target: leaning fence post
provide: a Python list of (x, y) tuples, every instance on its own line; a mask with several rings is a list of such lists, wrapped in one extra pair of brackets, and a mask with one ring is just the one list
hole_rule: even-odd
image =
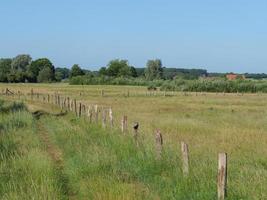
[(225, 153), (219, 153), (218, 160), (218, 171), (217, 184), (217, 188), (218, 200), (224, 200), (226, 196), (227, 178), (227, 154)]
[(156, 130), (155, 136), (156, 142), (156, 147), (157, 159), (161, 159), (162, 152), (163, 146), (163, 140), (162, 135), (160, 131), (161, 130)]
[(182, 158), (183, 166), (183, 173), (186, 177), (189, 173), (189, 154), (188, 145), (186, 143), (182, 142), (181, 143)]
[(123, 116), (122, 120), (121, 121), (121, 127), (122, 133), (125, 133), (127, 129), (127, 116)]

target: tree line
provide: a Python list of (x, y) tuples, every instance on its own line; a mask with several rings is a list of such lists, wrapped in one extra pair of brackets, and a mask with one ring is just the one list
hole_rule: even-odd
[(148, 60), (145, 68), (138, 68), (131, 66), (127, 60), (121, 59), (115, 59), (110, 61), (105, 67), (101, 67), (99, 71), (90, 71), (82, 68), (77, 64), (73, 65), (71, 69), (64, 67), (55, 67), (51, 61), (47, 58), (39, 58), (35, 60), (32, 60), (31, 56), (27, 54), (22, 54), (12, 58), (4, 58), (0, 59), (0, 82), (28, 82), (32, 83), (43, 82), (53, 82), (60, 81), (73, 78), (79, 76), (85, 78), (94, 78), (99, 80), (113, 78), (141, 78), (147, 81), (162, 79), (172, 79), (177, 76), (182, 77), (186, 79), (195, 79), (199, 77), (207, 74), (207, 71), (203, 69), (183, 69), (169, 68), (163, 67), (161, 59)]

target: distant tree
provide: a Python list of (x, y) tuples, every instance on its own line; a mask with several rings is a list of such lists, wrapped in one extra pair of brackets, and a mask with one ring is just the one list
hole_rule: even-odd
[(135, 68), (136, 72), (137, 72), (137, 76), (140, 77), (145, 75), (145, 68)]
[(0, 82), (7, 82), (8, 80), (8, 75), (10, 72), (12, 59), (0, 59)]
[(157, 60), (148, 60), (147, 64), (146, 67), (147, 65), (145, 72), (145, 76), (147, 80), (161, 79), (162, 77), (163, 72), (162, 63), (160, 59), (155, 59)]
[(138, 75), (135, 67), (131, 66), (130, 68), (132, 77), (136, 77), (134, 78), (138, 77)]
[(127, 77), (132, 76), (132, 70), (130, 66), (129, 65), (127, 60), (122, 60), (117, 59), (110, 61), (106, 69), (106, 75), (114, 77)]
[(106, 67), (101, 67), (99, 71), (99, 75), (102, 76), (103, 76), (107, 75), (107, 71)]
[(17, 71), (26, 71), (27, 65), (28, 67), (30, 63), (32, 58), (31, 59), (30, 55), (29, 55), (21, 54), (23, 55), (19, 55), (12, 59), (11, 68), (12, 70)]
[(77, 76), (85, 75), (84, 71), (80, 68), (78, 64), (74, 64), (71, 69), (70, 74), (70, 76), (71, 78)]
[(37, 82), (37, 78), (39, 74), (43, 69), (48, 68), (50, 69), (51, 73), (50, 72), (51, 77), (49, 77), (49, 80), (55, 80), (55, 69), (53, 65), (49, 59), (45, 58), (41, 58), (32, 62), (29, 66), (27, 70), (27, 72), (28, 78), (30, 82)]
[(53, 70), (49, 67), (45, 67), (41, 70), (40, 71), (37, 77), (37, 80), (40, 84), (40, 82), (52, 82), (54, 79), (54, 74)]
[(16, 82), (17, 78), (16, 75), (16, 71), (12, 70), (11, 70), (9, 74), (7, 76), (8, 82), (12, 83)]
[(70, 70), (67, 68), (56, 68), (55, 71), (55, 77), (56, 81), (61, 81), (61, 80), (69, 78)]

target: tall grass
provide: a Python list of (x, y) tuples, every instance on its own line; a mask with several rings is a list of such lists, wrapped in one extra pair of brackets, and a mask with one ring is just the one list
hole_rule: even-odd
[[(216, 199), (216, 187), (217, 157), (219, 152), (227, 152), (229, 157), (228, 190), (228, 199), (241, 199), (258, 200), (267, 199), (266, 187), (267, 183), (267, 170), (266, 166), (267, 160), (267, 127), (266, 123), (267, 117), (267, 94), (246, 94), (242, 95), (232, 94), (212, 94), (176, 93), (172, 96), (155, 96), (135, 95), (135, 93), (145, 94), (146, 87), (98, 86), (69, 86), (65, 84), (39, 85), (26, 84), (23, 88), (21, 85), (7, 85), (20, 90), (29, 92), (29, 88), (33, 87), (35, 91), (46, 92), (58, 92), (74, 99), (80, 100), (87, 105), (94, 104), (112, 106), (115, 120), (115, 124), (119, 125), (122, 115), (127, 115), (129, 123), (137, 120), (140, 124), (141, 141), (143, 145), (136, 150), (131, 136), (124, 136), (115, 130), (103, 130), (96, 126), (92, 126), (86, 121), (78, 120), (71, 115), (60, 118), (49, 118), (41, 119), (50, 135), (63, 152), (64, 162), (64, 174), (68, 179), (68, 183), (78, 199), (212, 199)], [(190, 158), (190, 178), (184, 179), (181, 173), (180, 141), (184, 141), (189, 144)], [(154, 149), (154, 136), (152, 131), (159, 127), (163, 134), (164, 144), (164, 156), (162, 161), (155, 160)], [(123, 95), (128, 89), (130, 93), (130, 98)], [(99, 94), (102, 88), (105, 92), (104, 98)]]
[[(99, 126), (91, 125), (85, 120), (78, 120), (71, 116), (59, 119), (53, 118), (44, 118), (42, 123), (46, 124), (46, 128), (56, 144), (62, 149), (65, 162), (65, 172), (69, 178), (70, 183), (78, 199), (82, 199), (86, 198), (93, 199), (181, 199), (216, 199), (216, 187), (217, 155), (210, 157), (205, 156), (201, 157), (193, 157), (190, 162), (190, 176), (184, 177), (181, 170), (181, 160), (178, 147), (176, 150), (165, 145), (162, 160), (157, 160), (155, 153), (154, 142), (141, 138), (139, 147), (137, 147), (130, 134), (125, 136), (116, 130), (103, 130)], [(248, 192), (249, 188), (244, 188), (239, 182), (243, 177), (235, 178), (243, 175), (239, 171), (240, 165), (232, 161), (230, 169), (230, 186), (228, 192), (228, 199), (264, 199), (264, 193), (260, 189), (253, 195)]]
[(0, 193), (1, 199), (13, 200), (16, 199), (20, 200), (33, 199), (60, 199), (62, 196), (60, 192), (60, 189), (56, 183), (55, 178), (55, 172), (52, 164), (44, 150), (44, 148), (40, 143), (35, 131), (34, 120), (31, 115), (22, 104), (13, 103), (9, 104), (4, 104), (2, 101), (0, 107), (3, 112), (0, 113), (0, 181)]

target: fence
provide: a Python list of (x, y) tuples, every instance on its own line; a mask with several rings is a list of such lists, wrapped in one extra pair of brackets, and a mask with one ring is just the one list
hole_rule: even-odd
[[(103, 128), (108, 128), (106, 127), (115, 128), (114, 124), (113, 111), (111, 107), (107, 107), (96, 105), (87, 105), (82, 102), (75, 99), (71, 99), (70, 97), (62, 96), (56, 92), (53, 94), (35, 93), (32, 88), (29, 93), (23, 93), (19, 91), (15, 92), (7, 88), (4, 90), (2, 90), (2, 95), (16, 99), (23, 100), (36, 101), (49, 104), (54, 105), (58, 107), (62, 110), (72, 112), (79, 118), (84, 117), (88, 118), (90, 123), (95, 123), (99, 124), (100, 120)], [(218, 162), (217, 185), (217, 195), (219, 200), (222, 200), (226, 198), (227, 180), (227, 153), (218, 153)], [(182, 168), (184, 177), (187, 177), (190, 173), (189, 150), (189, 146), (185, 142), (181, 142)], [(162, 159), (163, 144), (163, 137), (161, 132), (158, 128), (155, 132), (155, 146), (157, 159)], [(129, 132), (128, 127), (128, 118), (124, 115), (121, 120), (120, 130), (123, 134), (127, 134)], [(138, 139), (138, 133), (139, 123), (134, 121), (133, 130), (133, 137), (135, 141), (137, 146), (139, 146)], [(101, 90), (101, 96), (104, 96), (104, 92), (105, 91)]]

